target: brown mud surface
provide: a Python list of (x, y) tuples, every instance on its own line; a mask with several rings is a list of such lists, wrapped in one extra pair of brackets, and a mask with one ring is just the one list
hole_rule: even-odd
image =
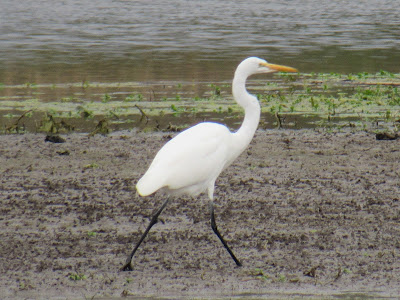
[(182, 198), (171, 201), (135, 256), (133, 272), (120, 272), (128, 253), (148, 224), (150, 215), (165, 199), (160, 193), (143, 199), (135, 194), (135, 183), (145, 171), (156, 152), (175, 133), (144, 133), (132, 131), (117, 132), (107, 136), (80, 134), (62, 135), (66, 142), (58, 144), (45, 141), (45, 136), (40, 134), (0, 135), (0, 193), (1, 199), (0, 228), (0, 298), (82, 299), (132, 297), (202, 298), (247, 297), (261, 298), (312, 297), (378, 297), (397, 298), (400, 291), (400, 140), (377, 141), (374, 134), (363, 132), (330, 132), (311, 130), (258, 130), (250, 148), (217, 179), (215, 198), (217, 223), (222, 234), (244, 266), (237, 267), (210, 228), (207, 200), (204, 195), (200, 199)]

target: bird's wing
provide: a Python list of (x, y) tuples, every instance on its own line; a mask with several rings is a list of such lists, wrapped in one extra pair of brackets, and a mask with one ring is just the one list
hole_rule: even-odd
[(226, 163), (231, 134), (225, 126), (215, 123), (208, 122), (199, 124), (184, 131), (168, 142), (157, 154), (145, 175), (140, 180), (137, 185), (137, 189), (141, 195), (148, 195), (163, 187), (167, 187), (172, 190), (177, 190), (200, 184), (204, 184), (204, 190), (206, 187), (206, 183), (215, 180), (224, 167)]

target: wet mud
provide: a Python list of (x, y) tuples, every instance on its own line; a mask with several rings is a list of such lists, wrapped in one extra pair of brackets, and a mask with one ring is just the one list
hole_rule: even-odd
[(348, 296), (397, 298), (400, 292), (400, 140), (377, 140), (374, 134), (363, 132), (328, 132), (321, 130), (258, 130), (250, 147), (217, 180), (215, 194), (216, 220), (220, 231), (243, 264), (240, 269), (236, 266), (210, 227), (207, 198), (184, 197), (171, 201), (134, 257), (132, 273), (119, 271), (133, 246), (145, 229), (154, 210), (162, 204), (165, 196), (158, 194), (145, 198), (136, 195), (135, 184), (146, 169), (154, 155), (175, 133), (145, 133), (133, 131), (116, 132), (107, 136), (80, 134), (63, 135), (64, 143), (46, 142), (43, 134), (0, 135), (0, 199), (0, 298), (41, 298), (74, 299), (162, 297), (176, 298), (210, 297), (214, 298), (235, 297), (341, 297)]

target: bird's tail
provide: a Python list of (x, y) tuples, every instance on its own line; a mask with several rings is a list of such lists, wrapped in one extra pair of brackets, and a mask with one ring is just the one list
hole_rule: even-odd
[(136, 186), (136, 188), (138, 192), (141, 196), (147, 196), (152, 194), (162, 187), (163, 187), (163, 183), (160, 179), (162, 178), (158, 178), (157, 174), (153, 174), (153, 172), (147, 172), (138, 182)]

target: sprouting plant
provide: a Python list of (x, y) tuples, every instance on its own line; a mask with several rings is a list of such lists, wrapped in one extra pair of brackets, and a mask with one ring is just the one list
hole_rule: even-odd
[(94, 116), (94, 112), (90, 110), (88, 110), (82, 106), (77, 106), (76, 111), (77, 109), (77, 111), (80, 115), (81, 117), (85, 119), (89, 118), (93, 118)]
[(394, 75), (394, 74), (390, 72), (382, 70), (380, 70), (379, 75), (381, 76), (388, 77), (392, 77), (393, 79)]
[(281, 274), (279, 274), (278, 279), (279, 282), (286, 282), (287, 279), (285, 275)]
[(254, 277), (255, 275), (255, 277), (263, 280), (267, 280), (271, 278), (266, 274), (265, 273), (262, 269), (258, 268), (255, 268), (254, 271), (251, 272)]
[(350, 80), (351, 81), (355, 79), (354, 75), (351, 73), (350, 72), (347, 76), (347, 80)]
[(388, 104), (392, 106), (399, 105), (400, 105), (400, 94), (397, 87), (391, 89), (391, 92), (388, 93)]
[(28, 88), (37, 88), (37, 84), (28, 82), (26, 84), (27, 89)]
[(79, 273), (70, 273), (69, 275), (69, 279), (75, 281), (83, 280), (86, 279), (86, 275)]
[(174, 112), (178, 112), (178, 108), (173, 104), (172, 103), (171, 108)]
[(173, 115), (176, 116), (184, 112), (185, 112), (186, 108), (185, 110), (185, 107), (178, 107), (173, 104), (171, 104), (171, 110), (173, 111)]
[(343, 268), (343, 273), (348, 274), (352, 273), (350, 272), (352, 271), (346, 268)]
[(325, 104), (327, 104), (328, 108), (328, 112), (333, 115), (335, 115), (336, 110), (337, 106), (336, 102), (335, 104), (335, 99), (333, 98), (329, 98), (325, 99)]
[(11, 118), (9, 119), (16, 117), (16, 115), (11, 113), (8, 113), (2, 116), (5, 118)]
[(68, 102), (72, 102), (76, 99), (72, 96), (67, 96), (69, 97), (65, 97), (61, 98), (61, 102), (64, 103)]
[(106, 103), (110, 101), (112, 97), (107, 93), (103, 96), (102, 101), (102, 103)]
[(82, 82), (82, 88), (86, 89), (86, 88), (90, 87), (90, 85), (89, 81), (86, 81)]
[(388, 121), (391, 119), (391, 111), (389, 110), (387, 110), (385, 114), (385, 120)]
[(213, 95), (219, 97), (221, 94), (221, 88), (218, 86), (214, 84), (211, 84), (211, 88), (213, 88)]
[(335, 78), (341, 78), (342, 75), (338, 73), (332, 72), (331, 71), (330, 76), (331, 76)]
[(112, 118), (119, 119), (119, 113), (117, 108), (113, 108), (113, 109), (107, 111), (106, 116), (106, 117), (111, 119)]
[(93, 163), (88, 164), (84, 166), (84, 169), (94, 169), (99, 167), (99, 166), (98, 164), (93, 162)]
[(310, 97), (309, 101), (310, 101), (311, 106), (314, 110), (318, 110), (319, 106), (318, 102), (316, 101), (315, 101), (314, 97)]
[(138, 102), (143, 101), (144, 97), (143, 98), (143, 94), (139, 93), (135, 93), (137, 94), (132, 94), (128, 96), (123, 100), (126, 102)]
[(126, 278), (126, 283), (128, 283), (128, 284), (132, 282), (134, 280), (131, 278)]
[(284, 78), (286, 82), (291, 82), (296, 81), (297, 76), (292, 74), (279, 72), (278, 75), (279, 76)]
[(360, 72), (357, 74), (358, 78), (363, 79), (364, 79), (368, 77), (368, 73), (366, 72)]

